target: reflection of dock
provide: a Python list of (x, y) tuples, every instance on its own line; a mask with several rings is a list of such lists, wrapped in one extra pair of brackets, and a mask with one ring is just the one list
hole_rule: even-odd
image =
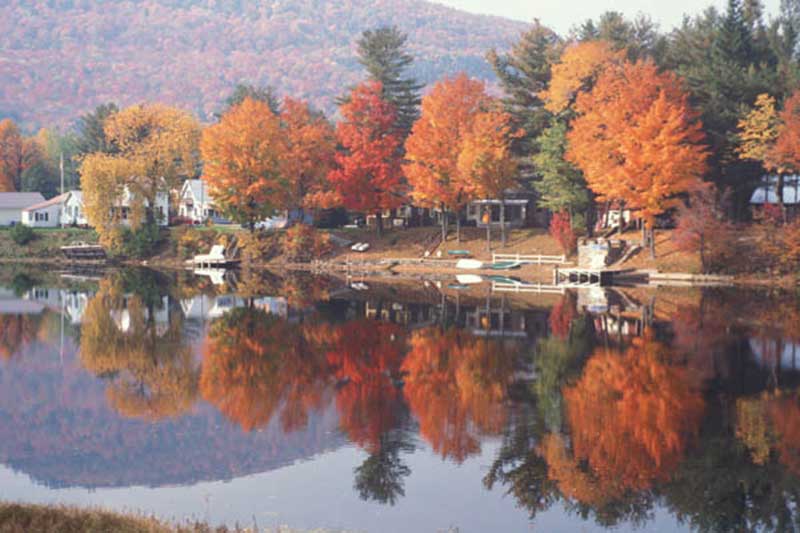
[(554, 285), (561, 287), (577, 288), (594, 286), (599, 287), (608, 285), (612, 276), (612, 271), (602, 269), (580, 268), (568, 268), (566, 269), (554, 268)]

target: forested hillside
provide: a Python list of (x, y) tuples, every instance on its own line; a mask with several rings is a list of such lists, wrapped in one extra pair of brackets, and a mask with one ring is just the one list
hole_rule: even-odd
[(205, 119), (212, 115), (237, 83), (271, 84), (281, 93), (305, 97), (319, 107), (332, 110), (334, 99), (364, 75), (355, 55), (355, 40), (363, 30), (393, 23), (408, 34), (410, 50), (417, 57), (414, 73), (424, 83), (461, 70), (479, 78), (492, 79), (494, 75), (483, 57), (491, 47), (504, 47), (517, 39), (525, 24), (498, 18), (473, 15), (421, 0), (275, 0), (271, 2), (239, 0), (5, 0), (0, 19), (0, 118), (11, 117), (28, 130), (46, 124), (69, 122), (103, 102), (114, 101), (122, 105), (147, 100), (179, 105)]

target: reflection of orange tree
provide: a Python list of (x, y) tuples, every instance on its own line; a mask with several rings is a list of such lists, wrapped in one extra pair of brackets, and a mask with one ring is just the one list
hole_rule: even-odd
[(233, 310), (215, 321), (212, 325), (203, 350), (204, 354), (200, 380), (201, 393), (206, 400), (213, 404), (230, 419), (247, 431), (267, 425), (279, 409), (283, 408), (282, 421), (285, 430), (302, 428), (306, 424), (308, 410), (319, 406), (326, 381), (325, 362), (318, 357), (319, 351), (309, 344), (305, 330), (313, 326), (298, 326), (260, 309), (247, 307)]
[(566, 339), (568, 335), (573, 321), (577, 315), (577, 302), (574, 294), (570, 292), (566, 292), (556, 305), (552, 309), (549, 316), (549, 325), (552, 336), (562, 340)]
[(549, 475), (558, 482), (562, 493), (568, 497), (587, 504), (601, 504), (621, 497), (624, 492), (647, 490), (653, 482), (666, 480), (682, 460), (688, 442), (696, 436), (704, 407), (700, 393), (691, 383), (686, 369), (670, 364), (667, 347), (645, 337), (635, 341), (634, 345), (622, 354), (604, 350), (595, 353), (587, 364), (582, 377), (575, 385), (564, 389), (567, 416), (571, 430), (571, 454), (567, 451), (565, 440), (559, 436), (550, 435), (543, 440), (542, 449), (549, 466)]
[(371, 453), (376, 453), (381, 448), (381, 436), (400, 425), (405, 410), (400, 389), (396, 384), (400, 377), (400, 367), (405, 347), (404, 329), (394, 324), (365, 319), (353, 321), (331, 328), (326, 344), (327, 358), (337, 380), (343, 384), (337, 391), (336, 399), (341, 427), (351, 440)]
[(20, 348), (36, 339), (39, 328), (40, 315), (20, 315), (8, 314), (6, 315), (0, 315), (0, 358), (5, 359), (9, 359), (18, 354)]
[(505, 425), (507, 414), (506, 404), (507, 392), (513, 373), (513, 359), (502, 351), (503, 343), (478, 338), (456, 329), (443, 330), (436, 328), (414, 331), (410, 341), (410, 351), (401, 369), (407, 374), (405, 392), (412, 410), (420, 422), (420, 433), (429, 441), (436, 452), (460, 462), (479, 451), (479, 434), (499, 434)]
[(181, 313), (170, 313), (168, 324), (156, 324), (155, 309), (145, 305), (142, 299), (135, 295), (125, 298), (120, 287), (105, 279), (99, 292), (88, 302), (81, 332), (80, 360), (86, 369), (100, 376), (110, 376), (113, 382), (107, 391), (108, 400), (116, 410), (125, 416), (155, 419), (177, 416), (187, 411), (194, 403), (197, 386), (197, 374), (190, 349), (184, 340)]

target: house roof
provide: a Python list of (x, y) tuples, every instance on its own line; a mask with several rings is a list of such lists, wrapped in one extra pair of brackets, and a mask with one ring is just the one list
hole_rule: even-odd
[(44, 197), (38, 192), (2, 192), (0, 195), (0, 209), (23, 209), (45, 201)]
[(23, 209), (24, 212), (28, 212), (46, 208), (64, 203), (68, 197), (68, 193), (64, 193), (48, 200), (35, 204)]
[(82, 195), (82, 191), (80, 190), (72, 190), (67, 193), (67, 195), (73, 197), (77, 199), (78, 203), (82, 204), (83, 202)]
[[(771, 204), (778, 204), (777, 186), (778, 176), (767, 176), (764, 181), (753, 193), (749, 202), (754, 205)], [(800, 176), (784, 176), (783, 199), (785, 205), (795, 205), (800, 204)]]
[(207, 184), (204, 184), (202, 179), (189, 179), (184, 182), (183, 188), (184, 190), (189, 189), (195, 201), (199, 202), (204, 201), (209, 204), (212, 200), (209, 193), (209, 188)]

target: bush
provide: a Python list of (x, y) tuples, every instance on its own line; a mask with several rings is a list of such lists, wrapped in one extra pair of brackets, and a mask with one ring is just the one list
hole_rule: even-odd
[(265, 262), (278, 254), (279, 250), (277, 233), (272, 231), (256, 231), (252, 232), (243, 232), (239, 234), (238, 239), (239, 247), (241, 251), (242, 259), (245, 263), (258, 263)]
[(197, 229), (189, 226), (184, 226), (175, 232), (176, 254), (182, 259), (189, 259), (198, 254), (209, 252), (211, 247), (217, 242), (219, 236), (218, 232)]
[(559, 244), (566, 255), (570, 255), (576, 250), (577, 242), (577, 237), (572, 227), (569, 214), (564, 211), (554, 214), (551, 220), (549, 228), (549, 233)]
[(33, 229), (27, 226), (21, 224), (17, 224), (12, 227), (10, 232), (12, 240), (19, 245), (26, 245), (30, 242), (35, 239), (36, 235)]
[(284, 249), (287, 259), (298, 262), (308, 262), (314, 259), (318, 259), (332, 250), (329, 234), (321, 232), (310, 226), (302, 224), (297, 224), (286, 231), (284, 239)]
[(142, 259), (150, 257), (155, 254), (161, 239), (161, 234), (159, 226), (154, 223), (147, 223), (134, 230), (130, 228), (123, 228), (117, 251), (119, 255), (137, 259)]

